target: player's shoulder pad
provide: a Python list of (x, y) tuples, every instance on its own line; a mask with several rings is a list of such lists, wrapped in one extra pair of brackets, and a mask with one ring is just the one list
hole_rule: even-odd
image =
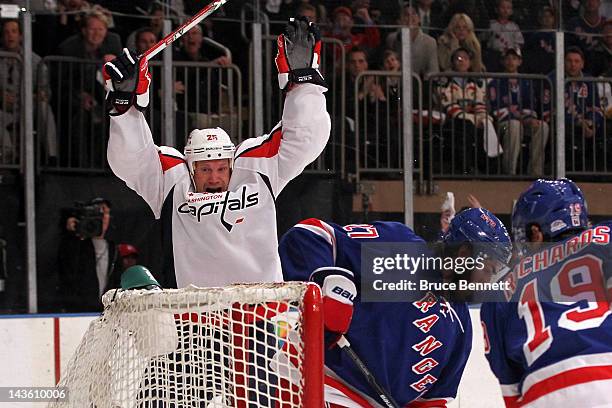
[(282, 137), (282, 129), (280, 121), (272, 130), (270, 133), (262, 136), (245, 139), (237, 148), (235, 154), (235, 160), (242, 157), (261, 158), (270, 158), (276, 156), (279, 150)]
[(386, 230), (390, 232), (397, 237), (399, 242), (425, 242), (425, 240), (418, 235), (409, 227), (403, 223), (399, 222), (391, 221), (377, 221), (372, 224), (382, 230)]
[(162, 170), (165, 172), (178, 165), (185, 164), (186, 162), (184, 155), (174, 148), (166, 146), (158, 147), (158, 151), (161, 165), (162, 165)]

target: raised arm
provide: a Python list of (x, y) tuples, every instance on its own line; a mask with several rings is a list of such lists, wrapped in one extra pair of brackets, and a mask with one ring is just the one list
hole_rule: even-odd
[(121, 56), (105, 64), (103, 71), (112, 109), (110, 113), (110, 135), (107, 152), (108, 161), (113, 172), (148, 203), (156, 218), (160, 217), (164, 200), (178, 179), (184, 175), (187, 171), (182, 154), (172, 148), (158, 147), (154, 144), (150, 129), (141, 111), (147, 107), (149, 102), (149, 87), (151, 79), (146, 59), (140, 60), (126, 49)]
[(284, 34), (280, 35), (277, 42), (278, 48), (276, 63), (279, 73), (278, 78), (280, 87), (287, 92), (283, 112), (282, 121), (267, 135), (258, 138), (248, 139), (239, 146), (236, 154), (235, 167), (263, 173), (268, 179), (275, 196), (279, 194), (289, 181), (301, 173), (305, 167), (319, 156), (327, 143), (331, 127), (330, 117), (326, 110), (325, 96), (326, 85), (318, 69), (320, 58), (320, 39), (317, 27), (304, 18), (290, 20)]

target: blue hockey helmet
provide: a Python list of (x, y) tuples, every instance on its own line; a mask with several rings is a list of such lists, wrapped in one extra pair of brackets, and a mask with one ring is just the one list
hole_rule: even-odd
[(491, 212), (483, 208), (469, 208), (456, 215), (451, 222), (448, 230), (444, 237), (444, 243), (449, 244), (468, 242), (477, 248), (477, 252), (485, 257), (496, 259), (506, 266), (509, 262), (512, 255), (512, 244), (508, 233), (503, 223)]
[(552, 239), (568, 231), (585, 229), (588, 225), (588, 216), (586, 202), (582, 192), (575, 183), (568, 179), (552, 180), (539, 179), (534, 182), (521, 194), (514, 207), (512, 215), (512, 225), (513, 235), (516, 242), (522, 243), (527, 241), (527, 229), (532, 224), (537, 224), (544, 235), (547, 239)]

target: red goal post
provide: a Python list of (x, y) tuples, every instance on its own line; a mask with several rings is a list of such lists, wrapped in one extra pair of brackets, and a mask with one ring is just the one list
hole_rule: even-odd
[(255, 407), (295, 407), (318, 408), (323, 406), (323, 360), (324, 356), (322, 302), (320, 288), (313, 283), (287, 282), (283, 283), (241, 284), (220, 288), (200, 288), (192, 287), (176, 290), (152, 291), (111, 291), (103, 296), (105, 312), (90, 325), (61, 378), (58, 387), (68, 387), (68, 402), (51, 402), (50, 407), (177, 407), (181, 406), (250, 408)]

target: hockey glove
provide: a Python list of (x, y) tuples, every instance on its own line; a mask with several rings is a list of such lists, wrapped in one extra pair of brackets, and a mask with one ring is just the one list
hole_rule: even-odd
[(103, 67), (103, 75), (107, 92), (107, 100), (111, 110), (110, 115), (120, 115), (124, 113), (133, 105), (138, 109), (142, 111), (149, 105), (149, 88), (151, 81), (151, 76), (148, 69), (148, 62), (145, 58), (139, 59), (135, 53), (124, 47), (123, 54), (107, 63)]
[(327, 348), (333, 348), (336, 344), (342, 335), (348, 331), (351, 322), (353, 311), (353, 304), (356, 294), (356, 287), (353, 281), (354, 277), (352, 271), (337, 267), (323, 267), (315, 270), (311, 275), (310, 280), (318, 284), (322, 289), (323, 301), (323, 309), (325, 333), (325, 343)]
[(275, 60), (278, 72), (278, 77), (279, 87), (284, 91), (289, 84), (312, 83), (328, 88), (319, 70), (319, 66), (321, 59), (321, 46), (320, 33), (317, 26), (303, 17), (299, 17), (290, 19), (283, 34), (279, 35), (277, 41), (278, 52)]

